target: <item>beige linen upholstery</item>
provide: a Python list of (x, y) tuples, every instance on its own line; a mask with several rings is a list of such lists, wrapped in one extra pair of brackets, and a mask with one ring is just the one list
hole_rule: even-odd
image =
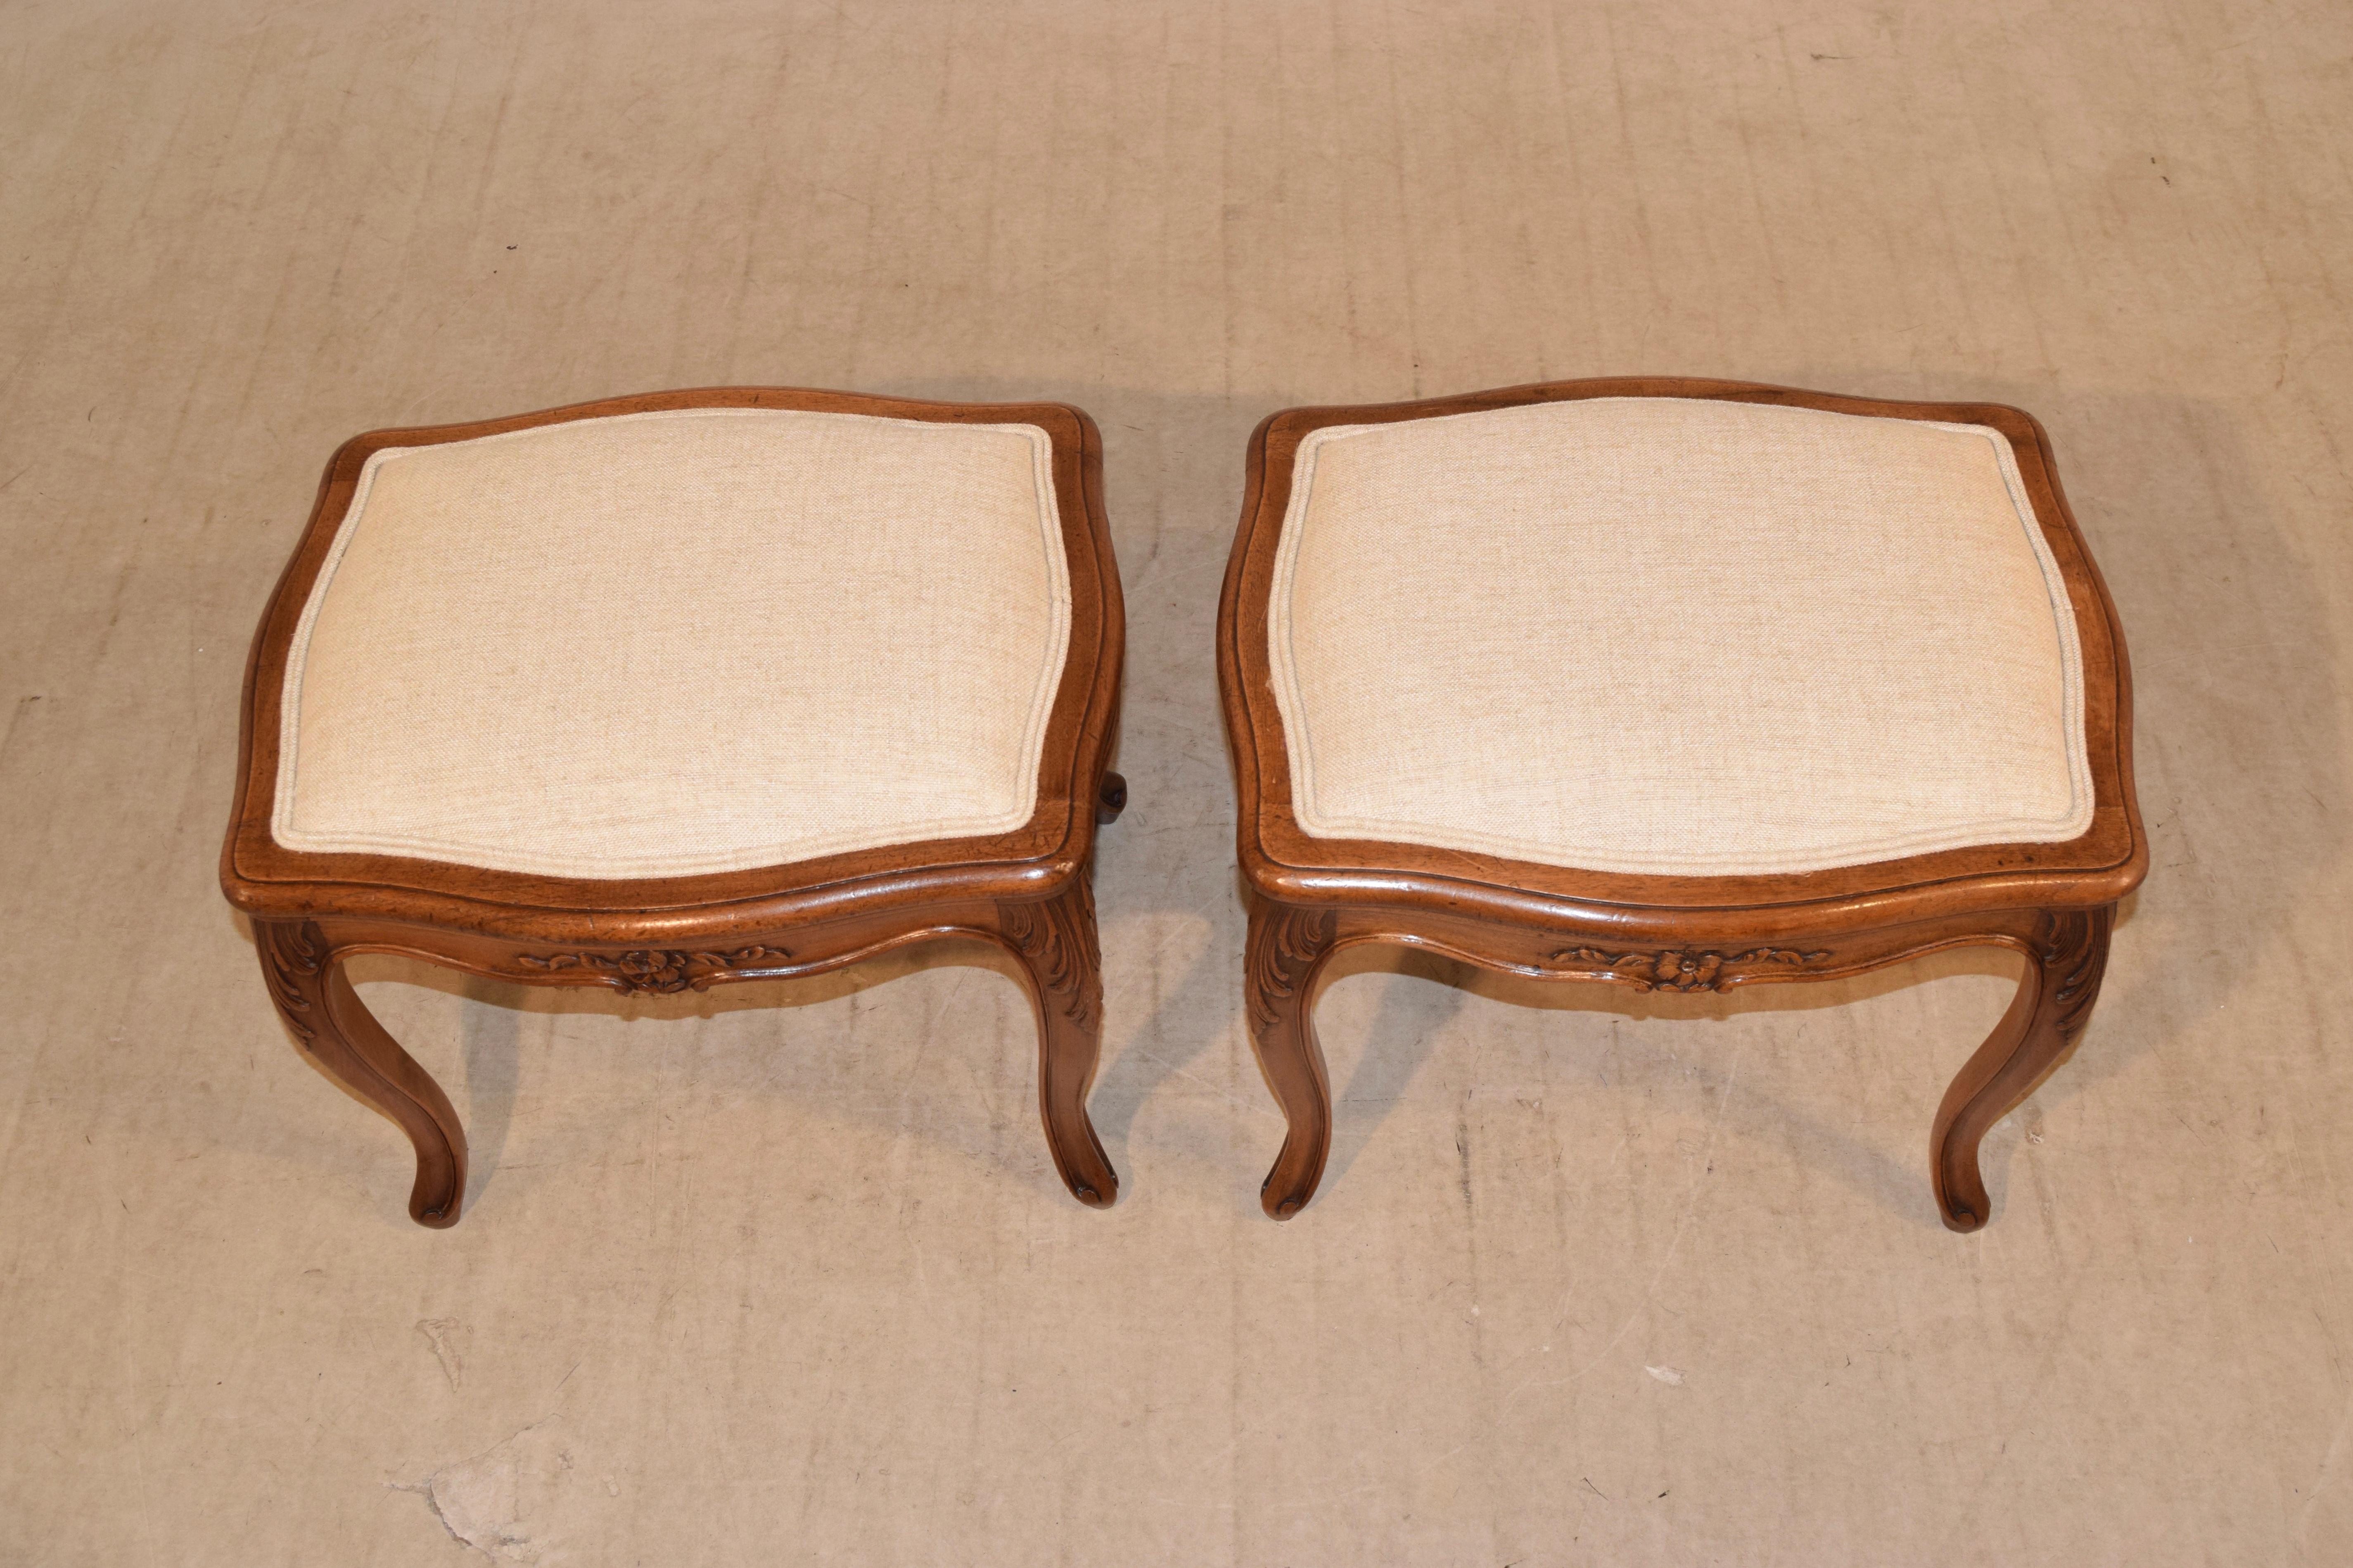
[(572, 421), (455, 443), (384, 449), (371, 458), (293, 640), (285, 684), (273, 836), (296, 850), (379, 852), (518, 872), (604, 879), (729, 871), (892, 844), (1011, 831), (1034, 815), (1044, 732), (1068, 650), (1071, 597), (1047, 433), (1029, 425), (975, 426), (800, 411), (702, 408)]
[(2080, 647), (2070, 600), (2003, 437), (1992, 429), (1734, 402), (1609, 397), (1313, 432), (1298, 451), (1270, 608), (1270, 648), (1300, 828), (1313, 837), (1412, 843), (1596, 871), (1713, 876), (1817, 870), (1972, 845), (2070, 840), (2092, 823)]

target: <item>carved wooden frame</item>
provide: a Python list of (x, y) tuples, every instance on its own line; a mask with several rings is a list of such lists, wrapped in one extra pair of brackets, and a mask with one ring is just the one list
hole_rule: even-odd
[[(1125, 784), (1109, 767), (1116, 735), (1124, 643), (1124, 607), (1103, 503), (1100, 434), (1084, 412), (1062, 404), (980, 405), (915, 401), (803, 389), (724, 388), (642, 394), (470, 424), (369, 432), (344, 443), (328, 465), (311, 518), (262, 616), (243, 689), (238, 793), (221, 866), (226, 896), (251, 919), (269, 993), (297, 1043), (328, 1075), (405, 1129), (417, 1157), (408, 1212), (420, 1225), (448, 1226), (459, 1219), (468, 1166), (464, 1131), (444, 1092), (365, 1010), (342, 971), (351, 955), (392, 952), (512, 982), (667, 994), (747, 979), (817, 974), (911, 944), (953, 937), (980, 938), (1007, 951), (1026, 980), (1040, 1025), (1040, 1111), (1057, 1171), (1081, 1203), (1108, 1206), (1118, 1184), (1085, 1110), (1103, 1026), (1100, 957), (1091, 883), (1095, 829), (1124, 806)], [(292, 851), (271, 837), (284, 668), (298, 621), (369, 456), (385, 447), (437, 444), (569, 420), (700, 406), (793, 408), (952, 423), (1029, 423), (1048, 431), (1072, 597), (1069, 652), (1044, 738), (1036, 813), (1008, 834), (895, 845), (754, 870), (640, 879), (578, 879), (489, 870), (415, 858)]]
[[(1533, 977), (1610, 982), (1645, 990), (1725, 992), (1743, 984), (1847, 976), (1960, 944), (1994, 944), (2022, 954), (2025, 973), (2016, 1002), (1953, 1081), (1931, 1126), (1931, 1184), (1945, 1224), (1962, 1232), (1983, 1226), (1990, 1207), (1977, 1159), (1980, 1139), (2071, 1053), (2100, 988), (2116, 904), (2145, 876), (2149, 856), (2132, 787), (2129, 674), (2114, 606), (2062, 493), (2047, 434), (2024, 412), (1999, 405), (1896, 403), (1740, 383), (1685, 378), (1626, 378), (1546, 384), (1419, 402), (1283, 410), (1262, 422), (1250, 440), (1246, 499), (1222, 593), (1218, 636), (1221, 702), (1239, 780), (1239, 859), (1251, 903), (1244, 975), (1253, 1042), (1289, 1131), (1261, 1192), (1263, 1209), (1278, 1220), (1293, 1215), (1314, 1195), (1330, 1147), (1330, 1089), (1311, 1016), (1319, 980), (1331, 955), (1352, 944), (1387, 943), (1435, 951), (1486, 969)], [(1710, 398), (1992, 426), (2007, 437), (2071, 596), (2082, 643), (2095, 817), (2085, 834), (2067, 843), (1981, 846), (1812, 873), (1725, 877), (1630, 875), (1583, 871), (1412, 844), (1312, 837), (1295, 822), (1287, 746), (1271, 682), (1267, 628), (1275, 561), (1299, 442), (1319, 426), (1393, 422), (1558, 400), (1630, 396)]]

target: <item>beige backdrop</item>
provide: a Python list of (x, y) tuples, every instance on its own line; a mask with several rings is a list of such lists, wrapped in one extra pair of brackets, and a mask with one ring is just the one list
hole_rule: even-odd
[[(2353, 393), (2353, 14), (2340, 4), (1644, 5), (258, 5), (21, 2), (0, 13), (0, 835), (9, 990), (0, 1008), (0, 1562), (32, 1564), (888, 1563), (2339, 1563), (2353, 1558), (2353, 1065), (2347, 1061), (2347, 658)], [(1885, 396), (2012, 400), (2045, 419), (2137, 654), (2141, 795), (2157, 852), (2078, 1059), (1988, 1142), (1995, 1223), (1966, 1239), (1936, 1223), (1923, 1154), (1938, 1094), (2008, 1000), (2003, 961), (1957, 956), (1858, 982), (1698, 1001), (1507, 985), (1440, 968), (1356, 963), (1321, 1014), (1342, 1103), (1324, 1195), (1284, 1227), (1254, 1202), (1280, 1127), (1244, 1042), (1229, 784), (1208, 638), (1250, 427), (1276, 407), (1631, 372), (1716, 374)], [(301, 1064), (215, 883), (246, 640), (337, 440), (375, 425), (477, 418), (615, 393), (715, 383), (800, 384), (949, 398), (1066, 397), (1099, 418), (1132, 626), (1124, 763), (1135, 800), (1102, 854), (1109, 1027), (1096, 1113), (1126, 1185), (1108, 1215), (1069, 1201), (1037, 1131), (1029, 1009), (1006, 974), (964, 950), (670, 1003), (526, 992), (377, 961), (366, 994), (468, 1115), (476, 1151), (470, 1214), (448, 1235), (408, 1224), (405, 1141)]]

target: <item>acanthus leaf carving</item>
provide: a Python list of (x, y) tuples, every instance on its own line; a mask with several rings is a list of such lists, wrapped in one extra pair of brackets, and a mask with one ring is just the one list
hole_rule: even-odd
[(1641, 990), (1687, 993), (1727, 990), (1739, 981), (1778, 969), (1807, 969), (1821, 964), (1833, 955), (1827, 950), (1807, 952), (1764, 947), (1734, 953), (1683, 949), (1616, 953), (1588, 947), (1560, 951), (1551, 955), (1554, 964), (1588, 966), (1595, 977), (1631, 984)]
[(690, 990), (703, 991), (717, 980), (745, 971), (771, 967), (791, 957), (786, 949), (755, 945), (725, 952), (691, 952), (676, 950), (635, 950), (614, 954), (585, 951), (518, 956), (517, 963), (523, 968), (546, 976), (575, 971), (603, 980), (625, 994), (673, 994)]
[(1275, 905), (1263, 916), (1251, 921), (1248, 940), (1245, 984), (1252, 1023), (1261, 1034), (1275, 1026), (1279, 1018), (1278, 1004), (1294, 995), (1335, 939), (1337, 920), (1333, 910)]
[(2084, 1025), (2102, 984), (2109, 944), (2105, 939), (2111, 916), (2109, 910), (2044, 910), (2038, 930), (2038, 956), (2053, 988), (2051, 1000), (2053, 1025), (2062, 1040), (2071, 1045)]
[(1091, 1024), (1102, 1001), (1100, 951), (1090, 872), (1082, 872), (1062, 895), (1038, 902), (1005, 902), (998, 906), (1005, 936), (1029, 965), (1041, 991), (1044, 1005), (1061, 1013), (1082, 1030)]
[(312, 923), (257, 922), (259, 942), (271, 994), (285, 1024), (306, 1046), (316, 1037), (316, 1029), (307, 1016), (312, 1011), (316, 978), (327, 962), (328, 949), (323, 934)]

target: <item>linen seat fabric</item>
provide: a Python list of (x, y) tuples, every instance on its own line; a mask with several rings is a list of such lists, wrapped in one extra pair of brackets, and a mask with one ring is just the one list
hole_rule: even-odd
[(1310, 837), (1407, 843), (1601, 872), (1700, 876), (1810, 872), (1970, 846), (2073, 840), (2093, 824), (2081, 655), (2073, 605), (2005, 437), (1990, 428), (1706, 398), (1608, 397), (1314, 430), (1299, 443), (1269, 604), (1270, 654), (1299, 828)]
[(1034, 816), (1046, 728), (1069, 648), (1071, 595), (1047, 432), (1033, 426), (965, 424), (795, 410), (702, 407), (559, 422), (459, 442), (383, 448), (369, 458), (294, 636), (284, 680), (273, 837), (299, 851), (378, 853), (565, 878), (625, 879), (733, 871), (902, 843), (1008, 833)]

